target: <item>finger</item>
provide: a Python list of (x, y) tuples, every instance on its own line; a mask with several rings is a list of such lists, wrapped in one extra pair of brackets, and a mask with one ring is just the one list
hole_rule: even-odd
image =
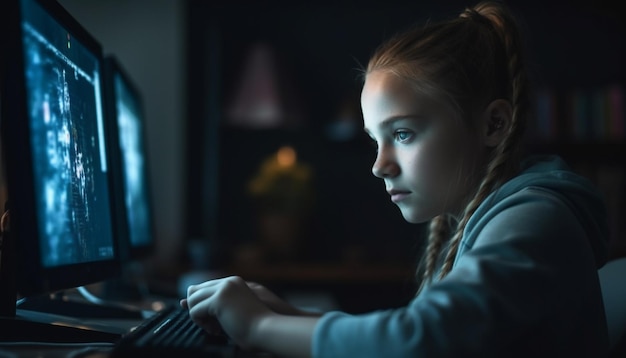
[(207, 298), (201, 301), (200, 301), (195, 304), (189, 304), (189, 314), (193, 316), (204, 316), (208, 314), (213, 315), (213, 310), (214, 312), (213, 305), (211, 299), (212, 298)]
[(230, 277), (226, 277), (204, 281), (204, 282), (188, 286), (187, 292), (188, 296), (195, 292), (196, 291), (204, 288), (222, 284), (225, 280), (229, 280), (234, 278), (236, 276), (228, 276)]
[(188, 286), (187, 291), (187, 295), (188, 297), (197, 291), (208, 287), (212, 287), (220, 284), (223, 279), (214, 279), (216, 280), (212, 280), (206, 281), (201, 283)]
[(201, 326), (205, 328), (209, 327), (213, 325), (215, 320), (215, 310), (212, 299), (208, 298), (201, 301), (196, 304), (189, 306), (189, 314), (191, 319), (196, 323)]
[(191, 309), (197, 305), (211, 298), (219, 289), (219, 285), (212, 285), (193, 290), (187, 297), (186, 300), (187, 306)]
[(188, 304), (187, 299), (184, 298), (179, 301), (180, 306), (184, 309), (188, 309), (189, 308)]

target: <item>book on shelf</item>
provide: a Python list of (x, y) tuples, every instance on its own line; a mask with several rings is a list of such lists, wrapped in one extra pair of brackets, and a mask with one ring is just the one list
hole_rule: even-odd
[(534, 92), (535, 108), (535, 136), (543, 140), (594, 141), (621, 140), (626, 138), (626, 118), (624, 108), (624, 103), (626, 96), (623, 85), (617, 83), (604, 86), (592, 87), (587, 88), (579, 87), (562, 90), (551, 88), (541, 88)]

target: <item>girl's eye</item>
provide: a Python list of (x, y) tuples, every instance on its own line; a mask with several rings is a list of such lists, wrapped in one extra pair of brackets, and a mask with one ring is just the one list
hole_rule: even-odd
[(412, 138), (413, 137), (413, 133), (411, 131), (403, 130), (398, 130), (394, 132), (394, 137), (396, 141), (401, 142), (401, 143), (406, 142)]

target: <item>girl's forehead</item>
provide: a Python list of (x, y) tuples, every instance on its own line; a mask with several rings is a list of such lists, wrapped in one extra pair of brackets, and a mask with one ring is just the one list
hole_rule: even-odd
[(405, 92), (410, 89), (408, 81), (390, 72), (378, 70), (367, 74), (363, 90), (364, 95), (385, 93), (390, 94), (398, 92)]
[(401, 104), (407, 104), (419, 100), (417, 94), (406, 80), (404, 80), (394, 75), (383, 72), (375, 72), (367, 76), (361, 95), (362, 104), (368, 103), (396, 105)]
[[(416, 90), (415, 86), (409, 81), (399, 77), (391, 73), (380, 71), (376, 71), (367, 75), (366, 80), (361, 93), (361, 104), (364, 115), (368, 115), (376, 117), (398, 115), (405, 115), (414, 112), (421, 112), (428, 109), (434, 109), (435, 105), (434, 98), (428, 96), (421, 92)], [(398, 111), (403, 113), (393, 113)]]

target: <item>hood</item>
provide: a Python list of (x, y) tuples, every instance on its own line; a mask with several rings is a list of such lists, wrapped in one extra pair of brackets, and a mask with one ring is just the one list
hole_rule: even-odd
[(506, 183), (493, 194), (496, 201), (508, 196), (524, 188), (531, 186), (540, 187), (554, 191), (566, 200), (583, 226), (589, 239), (595, 258), (597, 267), (603, 266), (606, 262), (608, 257), (609, 237), (608, 221), (606, 208), (604, 200), (598, 188), (588, 179), (575, 173), (571, 169), (560, 157), (552, 155), (532, 156), (523, 162), (521, 173)]

